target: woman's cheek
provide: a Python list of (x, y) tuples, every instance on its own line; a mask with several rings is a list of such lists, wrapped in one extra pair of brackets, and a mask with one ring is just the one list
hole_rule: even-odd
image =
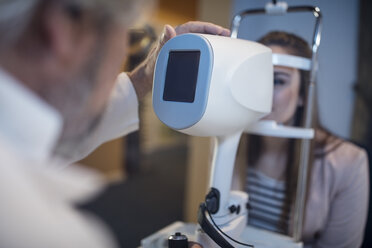
[(294, 110), (295, 106), (292, 106), (294, 101), (294, 94), (289, 90), (281, 90), (281, 91), (275, 94), (274, 93), (273, 109), (273, 113), (275, 113), (276, 118), (278, 122), (283, 123), (284, 123), (290, 120), (294, 113)]

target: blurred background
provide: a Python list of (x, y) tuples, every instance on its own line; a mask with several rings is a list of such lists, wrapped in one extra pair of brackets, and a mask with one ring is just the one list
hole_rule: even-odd
[[(212, 139), (191, 137), (175, 132), (164, 126), (156, 117), (152, 109), (150, 94), (140, 104), (140, 130), (123, 138), (112, 141), (101, 146), (92, 154), (81, 162), (81, 164), (97, 169), (110, 181), (110, 187), (94, 202), (89, 203), (87, 207), (103, 213), (107, 221), (120, 228), (125, 235), (119, 236), (129, 247), (137, 247), (141, 239), (177, 220), (195, 222), (199, 204), (204, 198), (207, 189)], [(335, 134), (362, 146), (370, 153), (372, 145), (371, 119), (372, 115), (372, 42), (372, 2), (365, 0), (330, 0), (326, 1), (288, 0), (288, 5), (317, 5), (324, 14), (323, 34), (319, 52), (318, 97), (321, 123)], [(123, 71), (129, 71), (144, 59), (162, 31), (164, 24), (176, 26), (191, 20), (207, 21), (228, 27), (234, 14), (245, 9), (261, 7), (268, 1), (260, 0), (191, 0), (185, 1), (157, 0), (153, 11), (147, 20), (131, 30), (130, 37), (130, 56), (123, 67)], [(249, 17), (242, 22), (239, 37), (246, 39), (255, 40), (271, 30), (283, 30), (295, 33), (310, 41), (312, 36), (313, 19), (311, 14), (293, 14), (285, 17)], [(367, 228), (365, 247), (372, 247), (372, 243), (368, 238), (372, 228), (369, 221)]]

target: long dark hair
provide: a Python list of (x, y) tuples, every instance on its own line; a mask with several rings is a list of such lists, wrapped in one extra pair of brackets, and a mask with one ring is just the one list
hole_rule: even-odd
[[(287, 221), (289, 218), (289, 214), (294, 200), (295, 192), (297, 185), (298, 166), (299, 162), (298, 153), (299, 155), (299, 140), (289, 139), (287, 149), (285, 176), (285, 189), (286, 191), (284, 204), (283, 205), (281, 219), (278, 224), (278, 229), (284, 233), (289, 233), (289, 226)], [(267, 34), (257, 41), (267, 46), (273, 46), (271, 45), (279, 46), (287, 51), (289, 54), (307, 58), (311, 58), (312, 53), (308, 44), (305, 40), (300, 37), (293, 34), (279, 31), (275, 31)], [(259, 159), (263, 154), (265, 147), (261, 136), (253, 135), (248, 135), (247, 157), (248, 165), (255, 166)], [(306, 103), (306, 95), (310, 79), (310, 74), (308, 71), (300, 70), (300, 80), (299, 97)], [(302, 126), (304, 119), (304, 105), (299, 105), (296, 110), (293, 117), (293, 126)]]

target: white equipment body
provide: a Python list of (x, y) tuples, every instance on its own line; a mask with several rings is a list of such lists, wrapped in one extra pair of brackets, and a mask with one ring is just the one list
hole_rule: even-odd
[[(271, 49), (255, 42), (219, 36), (200, 34), (186, 34), (175, 37), (165, 44), (159, 55), (155, 70), (153, 96), (153, 104), (155, 112), (163, 123), (178, 131), (195, 136), (211, 136), (216, 137), (210, 182), (210, 188), (214, 190), (217, 194), (210, 197), (208, 207), (216, 224), (227, 234), (237, 239), (243, 231), (247, 221), (247, 215), (246, 208), (249, 196), (244, 192), (230, 192), (236, 153), (241, 135), (245, 129), (260, 119), (271, 111), (273, 90), (273, 69)], [(197, 238), (200, 243), (210, 246), (213, 241), (206, 236), (201, 234)], [(198, 70), (189, 69), (193, 66), (189, 62), (199, 64)], [(170, 84), (176, 84), (182, 91), (172, 87)], [(179, 75), (173, 75), (171, 70), (177, 71)], [(190, 87), (195, 87), (194, 93)], [(183, 119), (186, 114), (189, 119)], [(237, 211), (231, 211), (233, 206)]]

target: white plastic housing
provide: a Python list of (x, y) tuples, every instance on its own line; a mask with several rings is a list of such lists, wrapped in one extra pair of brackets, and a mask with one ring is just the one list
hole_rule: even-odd
[(198, 34), (208, 40), (213, 52), (213, 63), (211, 79), (206, 110), (200, 121), (191, 127), (181, 130), (177, 130), (187, 134), (199, 136), (224, 136), (244, 130), (250, 124), (258, 120), (271, 111), (272, 106), (273, 84), (273, 75), (272, 54), (271, 49), (258, 43), (239, 39), (234, 39), (227, 37)]

